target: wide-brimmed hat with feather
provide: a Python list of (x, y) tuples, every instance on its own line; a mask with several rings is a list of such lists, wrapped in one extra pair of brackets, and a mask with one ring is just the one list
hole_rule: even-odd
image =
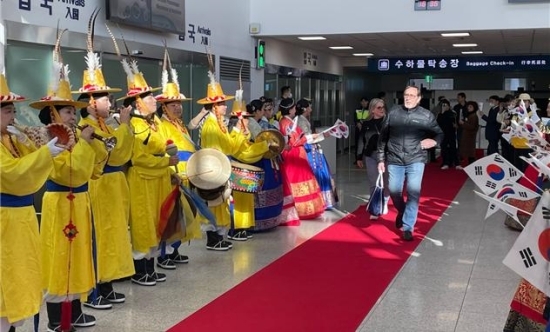
[(122, 56), (119, 48), (115, 38), (108, 26), (106, 25), (108, 32), (112, 39), (114, 43), (115, 50), (118, 56), (121, 60), (122, 66), (127, 76), (128, 91), (124, 97), (117, 99), (117, 101), (121, 101), (130, 98), (136, 98), (142, 95), (147, 93), (151, 93), (157, 91), (161, 89), (161, 87), (154, 88), (148, 85), (144, 77), (142, 72), (138, 68), (137, 60), (131, 57), (129, 49), (123, 36), (121, 35), (126, 51), (128, 58)]
[(166, 45), (165, 46), (165, 50), (163, 63), (162, 80), (162, 94), (155, 96), (158, 102), (165, 102), (185, 101), (190, 100), (193, 98), (188, 98), (180, 92), (180, 86), (178, 80), (178, 75), (176, 70), (171, 66), (171, 62)]
[(73, 91), (73, 93), (86, 93), (90, 94), (109, 93), (120, 92), (121, 88), (112, 88), (106, 85), (102, 71), (99, 56), (98, 54), (94, 52), (93, 41), (94, 37), (95, 21), (100, 10), (95, 8), (88, 22), (87, 41), (87, 53), (85, 57), (87, 68), (83, 74), (83, 83), (81, 88), (77, 91)]
[(209, 68), (208, 75), (210, 82), (207, 87), (207, 96), (197, 101), (198, 104), (212, 104), (225, 101), (234, 99), (236, 97), (228, 95), (225, 95), (219, 82), (216, 81), (214, 67), (212, 58), (212, 54), (207, 50), (207, 55), (209, 63)]
[(30, 107), (37, 109), (41, 109), (47, 106), (53, 106), (60, 105), (73, 106), (78, 109), (86, 107), (88, 103), (73, 100), (71, 92), (69, 77), (69, 66), (64, 64), (61, 55), (61, 39), (64, 33), (68, 29), (63, 29), (58, 35), (53, 52), (53, 68), (51, 76), (51, 80), (47, 95), (39, 100), (29, 104)]

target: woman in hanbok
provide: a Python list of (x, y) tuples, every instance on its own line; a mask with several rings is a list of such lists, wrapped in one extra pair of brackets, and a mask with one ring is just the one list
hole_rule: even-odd
[[(255, 222), (254, 231), (262, 231), (271, 229), (279, 225), (282, 221), (283, 194), (282, 185), (282, 175), (279, 168), (280, 162), (280, 158), (278, 155), (268, 154), (254, 165), (263, 169), (265, 174), (264, 183), (261, 190), (255, 193), (255, 207), (254, 211), (255, 217)], [(250, 102), (249, 109), (253, 117), (249, 118), (249, 128), (252, 135), (252, 140), (256, 140), (257, 135), (261, 133), (261, 131), (254, 135), (254, 131), (250, 128), (252, 121), (256, 121), (262, 130), (269, 130), (267, 129), (278, 130), (273, 126), (271, 126), (267, 120), (264, 120), (265, 108), (266, 104), (260, 100), (254, 100)]]
[[(292, 98), (287, 98), (280, 101), (279, 109), (283, 117), (280, 121), (280, 129), (282, 133), (288, 141), (287, 147), (282, 154), (281, 172), (283, 173), (283, 190), (284, 196), (283, 211), (284, 225), (298, 225), (300, 219), (314, 219), (322, 215), (325, 209), (325, 205), (319, 187), (309, 163), (304, 145), (309, 140), (311, 141), (319, 139), (320, 134), (304, 134), (301, 128), (298, 126), (296, 117), (296, 104)], [(297, 215), (294, 214), (294, 208), (297, 212)]]
[(309, 119), (312, 111), (311, 102), (306, 99), (302, 99), (297, 102), (296, 109), (296, 116), (298, 119), (298, 125), (302, 130), (305, 135), (309, 138), (304, 147), (306, 151), (310, 165), (314, 173), (320, 188), (325, 204), (325, 209), (333, 209), (335, 202), (335, 198), (333, 185), (333, 181), (328, 163), (324, 155), (321, 147), (318, 143), (324, 140), (325, 136), (323, 135), (318, 135), (317, 138), (313, 139), (313, 133)]
[(46, 181), (53, 168), (53, 157), (64, 151), (65, 147), (59, 147), (55, 145), (57, 138), (52, 139), (47, 145), (37, 148), (27, 136), (14, 126), (15, 116), (15, 103), (24, 101), (25, 98), (9, 91), (4, 75), (0, 73), (0, 132), (1, 136), (0, 153), (0, 253), (1, 260), (0, 273), (0, 331), (15, 331), (15, 326), (21, 326), (25, 320), (32, 317), (39, 312), (42, 301), (42, 292), (40, 242), (38, 222), (33, 204), (33, 194), (39, 190)]

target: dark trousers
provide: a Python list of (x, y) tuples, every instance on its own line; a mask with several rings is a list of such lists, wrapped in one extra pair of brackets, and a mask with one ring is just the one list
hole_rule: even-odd
[(492, 155), (490, 154), (498, 153), (498, 148), (499, 138), (495, 139), (488, 140), (487, 155)]
[(508, 161), (513, 164), (514, 162), (514, 155), (513, 148), (508, 141), (507, 141), (503, 138), (500, 139), (501, 145), (501, 155)]
[(436, 160), (436, 148), (434, 147), (429, 149), (428, 150), (429, 158), (430, 162), (435, 162)]
[(443, 142), (442, 140), (441, 147), (442, 165), (446, 165), (450, 167), (459, 165), (458, 153), (456, 143), (456, 137), (453, 135), (444, 135)]

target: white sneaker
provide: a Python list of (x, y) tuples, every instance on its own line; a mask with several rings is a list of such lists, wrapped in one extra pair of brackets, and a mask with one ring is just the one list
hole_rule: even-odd
[(449, 166), (448, 165), (444, 165), (439, 169), (444, 170), (445, 170), (449, 168)]
[(457, 171), (458, 170), (463, 170), (463, 167), (459, 165), (455, 167)]
[(388, 207), (386, 204), (383, 209), (382, 215), (383, 214), (384, 215), (388, 214), (389, 210), (388, 212)]
[(370, 216), (370, 220), (375, 220), (379, 218), (379, 216), (371, 215)]

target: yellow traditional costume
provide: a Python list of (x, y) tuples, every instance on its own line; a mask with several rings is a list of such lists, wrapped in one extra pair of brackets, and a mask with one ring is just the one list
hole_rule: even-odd
[[(234, 213), (233, 219), (234, 223), (233, 228), (229, 233), (229, 238), (238, 241), (245, 241), (251, 236), (247, 233), (247, 229), (253, 228), (255, 225), (254, 200), (254, 193), (250, 193), (241, 191), (233, 190), (232, 195), (233, 195)], [(260, 161), (268, 150), (267, 142), (251, 143), (251, 136), (250, 132), (243, 132), (242, 130), (247, 130), (247, 126), (243, 125), (240, 130), (235, 130), (231, 131), (235, 144), (234, 150), (232, 154), (233, 158), (246, 164), (252, 164)], [(237, 90), (236, 94), (236, 98), (233, 104), (233, 108), (232, 115), (237, 117), (241, 122), (245, 121), (242, 116), (248, 116), (243, 98), (243, 90)]]
[[(46, 184), (46, 192), (43, 197), (41, 224), (42, 255), (43, 259), (43, 276), (44, 288), (48, 295), (57, 296), (73, 295), (84, 296), (94, 287), (95, 283), (91, 251), (91, 210), (88, 192), (88, 182), (93, 175), (96, 164), (96, 159), (101, 160), (106, 157), (106, 153), (102, 156), (97, 156), (91, 145), (81, 138), (70, 151), (66, 151), (54, 158), (54, 168)], [(37, 109), (43, 109), (47, 107), (47, 111), (52, 113), (58, 123), (60, 119), (55, 106), (72, 106), (76, 108), (85, 107), (86, 103), (73, 101), (67, 74), (68, 68), (58, 64), (61, 69), (60, 80), (56, 86), (51, 87), (47, 96), (36, 102), (31, 103), (30, 106)], [(64, 227), (71, 221), (78, 232), (71, 242), (64, 232)], [(68, 199), (69, 190), (73, 193), (75, 199)]]
[[(108, 302), (124, 302), (124, 295), (113, 291), (111, 281), (135, 274), (132, 256), (132, 249), (128, 231), (129, 213), (130, 208), (128, 184), (122, 167), (130, 160), (134, 142), (134, 136), (131, 127), (127, 124), (122, 122), (116, 130), (106, 124), (104, 119), (96, 113), (94, 116), (88, 113), (87, 109), (83, 109), (79, 126), (90, 126), (94, 128), (95, 134), (110, 140), (114, 147), (106, 144), (93, 144), (104, 154), (108, 153), (108, 157), (99, 166), (99, 172), (96, 179), (89, 181), (89, 191), (92, 209), (96, 247), (96, 266), (98, 290), (86, 305), (94, 308), (107, 309), (113, 306)], [(81, 88), (73, 93), (81, 93), (79, 100), (89, 101), (87, 106), (97, 110), (97, 103), (96, 98), (107, 98), (112, 93), (122, 91), (118, 88), (112, 88), (106, 85), (99, 60), (99, 56), (93, 51), (93, 35), (90, 28), (88, 34), (88, 51), (86, 57), (87, 68), (83, 74), (83, 83)], [(91, 18), (91, 28), (95, 17), (94, 13)]]
[[(33, 204), (33, 194), (41, 188), (53, 168), (53, 161), (48, 148), (44, 146), (37, 150), (35, 146), (27, 139), (26, 145), (9, 134), (2, 134), (2, 144), (0, 144), (0, 281), (0, 317), (12, 324), (33, 316), (39, 312), (42, 300), (42, 292), (40, 242), (38, 228), (38, 222)], [(4, 106), (16, 102), (25, 101), (23, 97), (10, 92), (4, 76), (0, 74), (0, 106)]]
[[(85, 298), (95, 286), (95, 277), (92, 253), (92, 222), (91, 207), (88, 192), (88, 182), (99, 170), (100, 164), (107, 158), (107, 153), (91, 146), (102, 143), (96, 140), (90, 143), (81, 138), (72, 149), (63, 152), (54, 158), (54, 167), (46, 184), (46, 191), (43, 197), (40, 233), (42, 250), (43, 270), (42, 276), (46, 297), (50, 330), (61, 326), (67, 329), (67, 324), (77, 326), (95, 326), (95, 318), (82, 312), (80, 299)], [(53, 74), (55, 78), (49, 88), (48, 94), (40, 100), (32, 103), (28, 106), (41, 110), (39, 117), (44, 124), (63, 122), (58, 111), (66, 107), (82, 108), (87, 106), (87, 103), (72, 100), (68, 72), (68, 65), (64, 65), (61, 60), (59, 44), (62, 33), (58, 36), (53, 57)], [(63, 321), (62, 317), (71, 317), (71, 322)], [(71, 316), (61, 312), (72, 312)]]
[[(201, 148), (213, 148), (221, 152), (230, 157), (243, 158), (240, 160), (246, 160), (251, 155), (260, 155), (257, 162), (268, 149), (267, 143), (263, 142), (256, 145), (251, 150), (245, 142), (247, 140), (242, 133), (235, 132), (229, 133), (227, 127), (223, 124), (222, 114), (216, 115), (212, 112), (203, 118), (200, 134)], [(230, 244), (223, 240), (223, 233), (231, 225), (231, 221), (228, 203), (224, 203), (210, 208), (215, 216), (217, 227), (216, 232), (218, 236), (211, 232), (206, 233), (210, 237), (207, 241), (207, 249), (216, 250), (226, 250), (230, 248)], [(234, 97), (225, 95), (220, 85), (215, 79), (214, 73), (209, 71), (210, 82), (207, 89), (207, 97), (198, 101), (199, 104), (210, 105), (233, 99)]]
[[(179, 89), (179, 85), (177, 77), (177, 73), (169, 64), (167, 50), (165, 53), (164, 66), (162, 76), (162, 94), (155, 97), (160, 104), (162, 112), (159, 113), (161, 123), (160, 130), (165, 140), (172, 140), (176, 146), (179, 159), (178, 167), (173, 167), (174, 171), (185, 176), (187, 168), (187, 162), (191, 155), (196, 151), (195, 144), (190, 136), (186, 127), (181, 118), (175, 118), (166, 110), (167, 104), (174, 102), (180, 103), (191, 99), (182, 94)], [(193, 211), (188, 201), (182, 196), (182, 205), (185, 216), (186, 224), (186, 230), (185, 234), (180, 241), (187, 241), (201, 238), (200, 224), (202, 217)], [(183, 185), (189, 188), (189, 182), (187, 177), (182, 176)], [(171, 75), (172, 81), (168, 83), (169, 74)]]
[(136, 112), (141, 112), (141, 117), (132, 117), (131, 122), (135, 135), (132, 155), (127, 174), (127, 179), (130, 191), (130, 228), (136, 274), (132, 278), (132, 282), (140, 285), (151, 286), (166, 280), (166, 275), (155, 272), (154, 265), (154, 257), (158, 256), (160, 249), (161, 237), (158, 232), (159, 222), (161, 218), (161, 207), (172, 191), (171, 176), (173, 171), (169, 166), (169, 156), (166, 155), (167, 141), (160, 131), (160, 120), (154, 116), (155, 109), (147, 105), (146, 98), (154, 98), (151, 93), (161, 88), (151, 88), (146, 82), (134, 59), (130, 64), (123, 59), (123, 66), (128, 78), (128, 94), (118, 100), (125, 100), (123, 104), (128, 105), (135, 101), (137, 108)]

